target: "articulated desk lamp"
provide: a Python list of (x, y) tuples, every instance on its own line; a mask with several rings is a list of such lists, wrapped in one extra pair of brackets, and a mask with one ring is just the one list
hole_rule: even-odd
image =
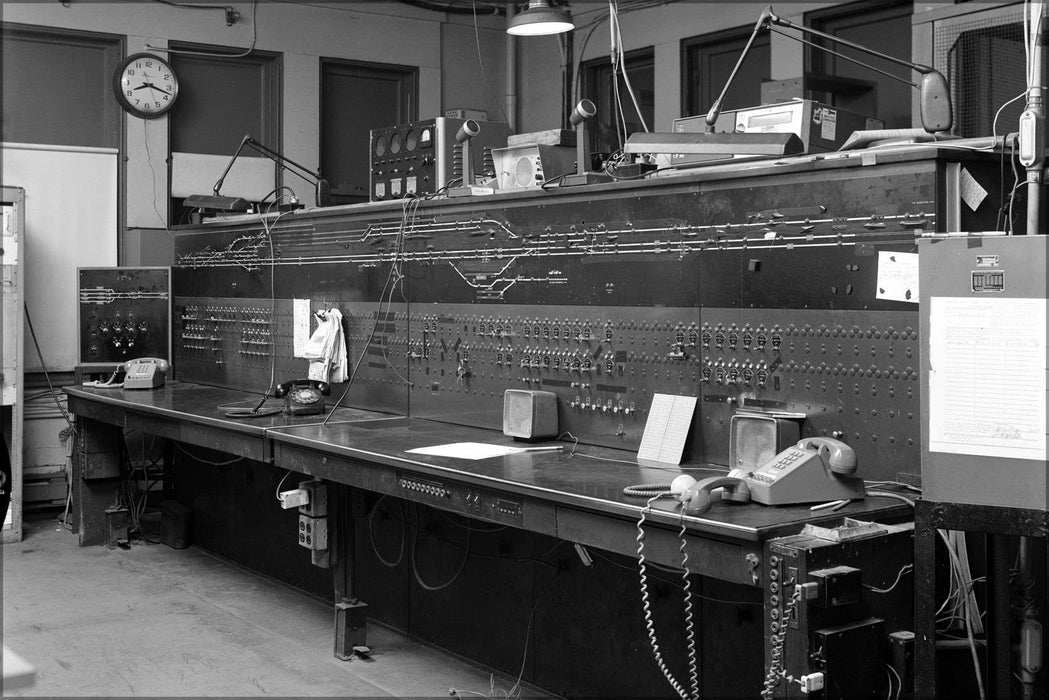
[[(943, 75), (933, 68), (894, 57), (841, 38), (807, 27), (797, 25), (774, 14), (770, 5), (761, 14), (750, 37), (720, 94), (707, 113), (705, 133), (635, 133), (628, 138), (623, 151), (629, 154), (656, 153), (745, 155), (781, 156), (800, 154), (805, 148), (797, 136), (791, 133), (714, 133), (714, 125), (720, 115), (723, 101), (743, 61), (747, 56), (758, 33), (766, 29), (910, 85), (919, 90), (921, 123), (924, 130), (930, 134), (950, 131), (954, 122), (948, 84)], [(774, 25), (813, 35), (888, 61), (911, 68), (923, 76), (918, 84), (823, 46), (775, 29)]]
[(295, 173), (314, 184), (316, 206), (323, 207), (331, 205), (331, 191), (329, 182), (321, 177), (320, 173), (311, 171), (287, 157), (270, 149), (257, 141), (247, 133), (214, 186), (212, 195), (191, 195), (184, 200), (184, 206), (189, 208), (231, 212), (249, 212), (250, 205), (248, 201), (241, 197), (222, 196), (220, 191), (225, 179), (235, 162), (246, 146), (275, 162), (278, 166)]

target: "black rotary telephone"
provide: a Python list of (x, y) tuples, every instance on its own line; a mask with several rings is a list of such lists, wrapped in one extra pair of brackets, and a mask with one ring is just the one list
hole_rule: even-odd
[(330, 388), (327, 383), (309, 379), (297, 379), (277, 385), (273, 396), (285, 399), (284, 412), (289, 415), (316, 415), (324, 412), (326, 407), (323, 397), (330, 395)]

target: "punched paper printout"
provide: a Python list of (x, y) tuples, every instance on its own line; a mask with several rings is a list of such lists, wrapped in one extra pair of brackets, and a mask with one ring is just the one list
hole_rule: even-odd
[(1046, 460), (1046, 299), (981, 299), (933, 296), (930, 301), (929, 451), (1034, 460)]
[(697, 403), (697, 396), (677, 396), (657, 393), (654, 396), (638, 452), (638, 459), (649, 460), (672, 464), (680, 464), (686, 439), (689, 433), (695, 408)]
[(294, 298), (293, 303), (293, 356), (297, 358), (304, 358), (311, 335), (311, 299)]

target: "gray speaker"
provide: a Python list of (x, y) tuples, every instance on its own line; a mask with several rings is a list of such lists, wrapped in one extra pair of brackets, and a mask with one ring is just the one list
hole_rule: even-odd
[(558, 436), (558, 414), (556, 393), (546, 391), (509, 389), (504, 392), (503, 421), (503, 434), (520, 439), (535, 440), (553, 438)]
[(741, 411), (732, 416), (730, 424), (730, 435), (729, 468), (750, 471), (756, 469), (780, 452), (800, 440), (800, 421), (804, 418), (804, 414), (790, 414)]

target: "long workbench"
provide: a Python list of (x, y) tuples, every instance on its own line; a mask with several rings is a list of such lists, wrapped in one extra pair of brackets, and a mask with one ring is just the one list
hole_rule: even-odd
[[(329, 507), (331, 562), (336, 613), (335, 655), (347, 659), (364, 640), (364, 619), (369, 611), (356, 593), (354, 577), (354, 494), (373, 493), (499, 525), (630, 557), (637, 554), (637, 522), (645, 501), (623, 496), (623, 486), (646, 483), (667, 483), (682, 472), (701, 477), (724, 473), (724, 469), (691, 463), (681, 465), (639, 464), (630, 452), (562, 441), (562, 451), (517, 453), (477, 461), (405, 452), (410, 449), (459, 442), (511, 445), (514, 441), (494, 431), (349, 408), (338, 408), (325, 426), (321, 416), (291, 417), (281, 414), (254, 419), (228, 418), (223, 413), (228, 406), (258, 403), (242, 392), (182, 382), (173, 382), (153, 391), (130, 391), (80, 387), (67, 388), (70, 409), (76, 416), (79, 442), (74, 506), (81, 544), (100, 543), (105, 537), (104, 510), (112, 504), (121, 477), (98, 466), (119, 450), (124, 431), (134, 429), (178, 443), (244, 458), (250, 469), (285, 469), (330, 483)], [(866, 521), (894, 522), (908, 518), (909, 512), (895, 501), (871, 498), (832, 513), (829, 509), (815, 513), (806, 506), (777, 507), (721, 502), (703, 517), (683, 516), (672, 501), (658, 501), (647, 516), (646, 559), (653, 564), (675, 567), (683, 560), (678, 530), (683, 528), (690, 572), (751, 590), (750, 597), (777, 579), (776, 556), (769, 558), (769, 543), (796, 536), (807, 523), (832, 527), (846, 516)], [(170, 452), (177, 473), (181, 462), (191, 461), (190, 451)], [(779, 604), (765, 600), (766, 618)]]

